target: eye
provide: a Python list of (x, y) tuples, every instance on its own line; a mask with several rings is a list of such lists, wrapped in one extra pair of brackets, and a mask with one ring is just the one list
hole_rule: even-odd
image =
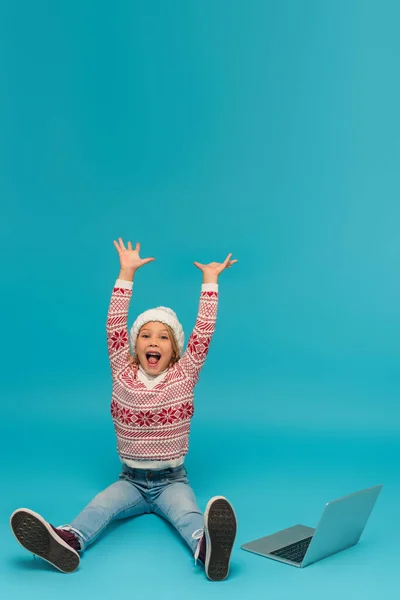
[(164, 340), (168, 340), (169, 339), (167, 335), (163, 335), (160, 337)]
[(149, 336), (149, 334), (142, 334), (141, 337), (146, 338), (150, 337)]

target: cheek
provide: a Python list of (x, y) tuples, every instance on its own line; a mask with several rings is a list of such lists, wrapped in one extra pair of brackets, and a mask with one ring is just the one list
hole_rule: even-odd
[(164, 354), (170, 356), (173, 354), (173, 350), (171, 344), (167, 344), (164, 349)]

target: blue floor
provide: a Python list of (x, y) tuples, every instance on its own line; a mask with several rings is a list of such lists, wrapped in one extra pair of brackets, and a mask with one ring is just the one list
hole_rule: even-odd
[[(9, 515), (17, 507), (26, 506), (41, 513), (53, 524), (59, 525), (72, 519), (91, 497), (112, 482), (118, 475), (119, 463), (114, 451), (112, 424), (106, 419), (92, 422), (87, 432), (65, 419), (49, 424), (39, 416), (28, 421), (20, 420), (19, 436), (22, 441), (17, 449), (10, 446), (9, 429), (1, 430), (3, 462), (1, 477), (3, 492), (0, 499), (1, 597), (6, 599), (23, 598), (109, 598), (118, 593), (127, 598), (267, 598), (325, 599), (397, 597), (398, 540), (400, 531), (397, 515), (400, 481), (396, 458), (400, 453), (400, 442), (391, 436), (372, 436), (365, 433), (347, 434), (247, 427), (245, 441), (236, 423), (222, 430), (214, 423), (195, 418), (187, 466), (190, 480), (202, 509), (211, 495), (222, 494), (230, 498), (236, 509), (239, 525), (229, 579), (221, 583), (209, 583), (200, 567), (195, 567), (189, 552), (170, 526), (155, 516), (148, 515), (111, 526), (83, 558), (78, 572), (64, 576), (40, 559), (35, 560), (18, 545), (9, 531)], [(240, 550), (242, 543), (297, 523), (315, 526), (326, 501), (378, 483), (383, 483), (384, 487), (360, 543), (356, 547), (300, 570)]]
[[(395, 0), (331, 1), (268, 0), (80, 1), (19, 0), (0, 3), (0, 199), (0, 226), (2, 343), (0, 351), (0, 600), (184, 600), (216, 598), (262, 600), (399, 600), (400, 479), (399, 276), (400, 250), (399, 226), (400, 88), (398, 73), (400, 2)], [(9, 516), (17, 507), (30, 507), (57, 526), (72, 520), (93, 496), (117, 479), (120, 467), (109, 410), (111, 382), (104, 329), (108, 302), (120, 266), (112, 241), (118, 237), (142, 244), (141, 256), (157, 258), (137, 276), (130, 318), (155, 305), (171, 306), (178, 313), (188, 340), (196, 314), (201, 277), (191, 262), (221, 261), (230, 251), (239, 264), (221, 276), (217, 329), (196, 394), (196, 407), (186, 468), (202, 509), (211, 495), (227, 495), (236, 509), (239, 525), (229, 580), (221, 583), (209, 582), (171, 526), (151, 514), (111, 527), (84, 555), (78, 572), (66, 576), (25, 552), (10, 533)], [(326, 502), (381, 482), (384, 487), (359, 545), (301, 570), (241, 551), (243, 543), (298, 523), (315, 527)]]

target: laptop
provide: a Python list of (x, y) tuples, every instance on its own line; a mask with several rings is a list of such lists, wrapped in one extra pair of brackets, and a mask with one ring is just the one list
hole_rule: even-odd
[(278, 561), (294, 566), (302, 568), (357, 544), (362, 534), (383, 485), (378, 485), (371, 488), (366, 489), (327, 503), (316, 529), (302, 525), (297, 525), (242, 545), (242, 549)]

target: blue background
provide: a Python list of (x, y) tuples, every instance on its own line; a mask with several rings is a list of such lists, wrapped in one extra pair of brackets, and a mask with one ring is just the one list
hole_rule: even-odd
[[(16, 0), (0, 6), (0, 172), (2, 277), (1, 424), (0, 573), (5, 598), (103, 597), (120, 594), (153, 598), (273, 597), (278, 598), (396, 597), (400, 431), (399, 203), (400, 117), (398, 2), (386, 0), (177, 1), (61, 2)], [(105, 343), (105, 314), (119, 263), (112, 241), (119, 236), (142, 243), (142, 255), (157, 258), (137, 275), (132, 316), (159, 303), (175, 308), (188, 335), (196, 317), (201, 276), (191, 262), (221, 261), (231, 251), (240, 262), (222, 277), (217, 331), (198, 387), (187, 468), (201, 507), (211, 495), (224, 494), (232, 500), (240, 521), (229, 581), (211, 585), (169, 526), (152, 515), (112, 527), (84, 557), (79, 572), (67, 578), (24, 552), (10, 535), (9, 515), (18, 506), (29, 506), (57, 525), (71, 520), (96, 493), (115, 480), (120, 469), (109, 411), (111, 383)], [(379, 482), (385, 486), (359, 546), (300, 571), (241, 551), (240, 544), (299, 522), (315, 527), (325, 502)]]

